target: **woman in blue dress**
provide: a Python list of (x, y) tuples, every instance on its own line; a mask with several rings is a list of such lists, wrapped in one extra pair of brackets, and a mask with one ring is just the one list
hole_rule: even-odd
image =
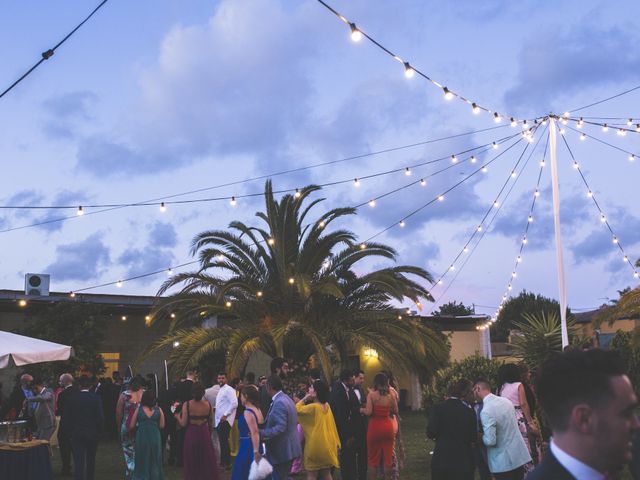
[(242, 388), (240, 397), (242, 404), (245, 408), (243, 415), (239, 417), (238, 424), (239, 434), (240, 438), (239, 443), (239, 449), (232, 470), (231, 480), (248, 480), (250, 468), (253, 461), (259, 462), (262, 457), (263, 451), (260, 445), (259, 425), (263, 423), (263, 417), (260, 408), (255, 405), (260, 405), (260, 394), (258, 388), (253, 385), (248, 385)]
[(135, 463), (133, 475), (133, 480), (163, 480), (163, 460), (160, 430), (164, 428), (165, 421), (163, 412), (156, 404), (156, 399), (154, 393), (150, 390), (146, 390), (142, 396), (141, 402), (137, 408), (135, 414), (135, 425), (131, 425), (130, 429), (135, 430)]

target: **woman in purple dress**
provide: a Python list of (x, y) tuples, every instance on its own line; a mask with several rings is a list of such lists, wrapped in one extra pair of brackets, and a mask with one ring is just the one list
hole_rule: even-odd
[(177, 419), (182, 428), (186, 428), (183, 453), (183, 471), (185, 480), (217, 480), (219, 476), (219, 471), (211, 435), (211, 430), (214, 418), (212, 406), (203, 398), (205, 390), (201, 383), (195, 383), (192, 389), (193, 399), (185, 403)]

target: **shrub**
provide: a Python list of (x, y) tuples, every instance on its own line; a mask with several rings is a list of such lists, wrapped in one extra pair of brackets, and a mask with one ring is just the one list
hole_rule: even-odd
[(453, 362), (447, 367), (437, 371), (430, 383), (423, 388), (423, 404), (428, 414), (430, 408), (435, 404), (440, 402), (444, 399), (448, 386), (455, 381), (464, 378), (474, 381), (480, 378), (488, 380), (492, 386), (496, 386), (498, 369), (504, 362), (494, 359), (488, 359), (477, 354), (458, 361)]

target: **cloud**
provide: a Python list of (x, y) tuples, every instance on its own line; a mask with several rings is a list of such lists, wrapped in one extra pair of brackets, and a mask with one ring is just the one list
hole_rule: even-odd
[(86, 121), (92, 119), (90, 112), (97, 100), (97, 95), (89, 91), (75, 91), (58, 95), (50, 98), (43, 102), (46, 119), (44, 125), (44, 129), (47, 134), (55, 139), (60, 137), (70, 139), (76, 136), (76, 128), (79, 121)]
[(516, 84), (505, 93), (505, 100), (507, 104), (530, 110), (538, 115), (549, 111), (556, 101), (588, 88), (614, 85), (620, 91), (625, 81), (637, 81), (637, 72), (640, 68), (640, 52), (628, 46), (636, 43), (640, 38), (635, 31), (617, 26), (609, 27), (598, 25), (589, 25), (584, 28), (558, 28), (554, 26), (545, 30), (535, 32), (535, 37), (524, 44), (520, 54)]
[(160, 222), (156, 222), (151, 229), (149, 235), (150, 241), (155, 243), (158, 247), (172, 247), (176, 246), (177, 242), (177, 234), (172, 224)]
[(63, 244), (56, 247), (56, 260), (45, 269), (50, 273), (54, 281), (61, 280), (61, 281), (68, 280), (87, 281), (99, 277), (104, 267), (109, 263), (110, 255), (109, 249), (103, 242), (103, 233), (97, 232), (88, 237), (84, 240), (74, 243)]

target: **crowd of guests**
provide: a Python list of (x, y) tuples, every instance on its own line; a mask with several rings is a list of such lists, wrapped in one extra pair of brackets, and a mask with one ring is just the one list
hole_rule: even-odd
[[(492, 385), (484, 379), (457, 379), (449, 386), (447, 398), (431, 410), (426, 434), (435, 441), (431, 467), (433, 480), (474, 480), (476, 470), (481, 479), (530, 480), (548, 479), (561, 480), (605, 480), (617, 478), (624, 466), (633, 459), (631, 471), (634, 478), (638, 478), (639, 451), (640, 443), (637, 435), (640, 425), (634, 411), (639, 405), (620, 357), (615, 351), (594, 350), (570, 350), (550, 357), (543, 365), (534, 384), (530, 383), (530, 373), (514, 364), (504, 364), (499, 368), (497, 385)], [(549, 446), (543, 455), (542, 441)], [(544, 421), (535, 412), (544, 412)], [(637, 454), (631, 455), (634, 443)]]
[(227, 379), (225, 372), (220, 372), (211, 386), (205, 389), (192, 370), (166, 390), (157, 393), (157, 382), (152, 378), (134, 377), (124, 381), (117, 372), (111, 379), (76, 378), (67, 372), (59, 377), (59, 387), (55, 391), (45, 387), (42, 381), (24, 374), (2, 413), (6, 419), (30, 419), (36, 438), (50, 440), (56, 431), (62, 464), (62, 475), (83, 479), (93, 479), (99, 438), (116, 435), (121, 446), (124, 463), (124, 477), (128, 480), (162, 480), (164, 464), (181, 466), (186, 480), (217, 479), (247, 480), (252, 462), (259, 463), (264, 458), (273, 466), (272, 479), (283, 480), (304, 472), (308, 479), (330, 479), (338, 469), (342, 479), (398, 478), (404, 455), (400, 433), (398, 388), (391, 372), (381, 372), (375, 376), (372, 387), (364, 390), (364, 371), (344, 370), (333, 384), (322, 379), (318, 370), (312, 370), (303, 378), (292, 379), (286, 359), (276, 358), (271, 361), (270, 375), (258, 378), (251, 372), (243, 379)]

